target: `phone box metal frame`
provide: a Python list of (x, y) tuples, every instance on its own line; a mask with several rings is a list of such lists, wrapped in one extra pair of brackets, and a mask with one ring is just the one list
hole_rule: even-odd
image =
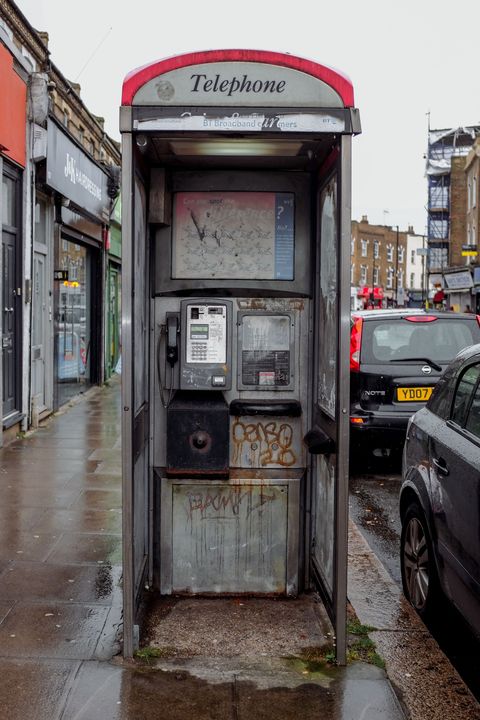
[(145, 590), (158, 593), (293, 596), (312, 587), (320, 592), (335, 629), (337, 661), (346, 663), (347, 549), (348, 508), (351, 137), (361, 129), (349, 79), (324, 65), (287, 54), (247, 50), (215, 50), (175, 56), (131, 72), (124, 81), (120, 117), (122, 140), (122, 234), (123, 238), (122, 319), (123, 655), (133, 656)]

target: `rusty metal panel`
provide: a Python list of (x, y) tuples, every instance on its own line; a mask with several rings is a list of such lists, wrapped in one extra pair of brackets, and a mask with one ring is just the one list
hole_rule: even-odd
[(164, 530), (162, 534), (162, 592), (201, 594), (222, 593), (295, 594), (297, 589), (298, 553), (299, 481), (245, 479), (226, 482), (214, 481), (175, 480), (162, 478)]
[(237, 468), (270, 468), (281, 469), (305, 467), (306, 460), (303, 439), (303, 429), (302, 418), (282, 417), (243, 416), (231, 418), (230, 429), (230, 466)]

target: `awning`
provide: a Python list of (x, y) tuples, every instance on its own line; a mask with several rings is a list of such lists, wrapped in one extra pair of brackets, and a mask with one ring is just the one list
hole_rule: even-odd
[(359, 289), (358, 294), (359, 297), (370, 298), (372, 291), (374, 295), (374, 299), (379, 299), (379, 300), (384, 298), (383, 288), (379, 287), (371, 288), (373, 287), (364, 287)]

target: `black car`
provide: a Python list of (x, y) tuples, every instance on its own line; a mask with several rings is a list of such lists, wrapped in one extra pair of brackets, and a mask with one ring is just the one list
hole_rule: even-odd
[(358, 454), (359, 448), (364, 454), (367, 450), (380, 455), (387, 455), (396, 452), (400, 458), (409, 419), (419, 408), (425, 405), (444, 370), (461, 349), (480, 342), (480, 330), (479, 317), (473, 314), (417, 309), (368, 310), (351, 313), (350, 376), (351, 380), (350, 403), (350, 422), (352, 455)]
[(409, 424), (404, 448), (402, 469), (403, 481), (400, 493), (400, 514), (402, 523), (401, 544), (401, 565), (404, 593), (421, 616), (426, 617), (431, 614), (440, 598), (446, 596), (461, 613), (476, 633), (480, 634), (480, 348), (478, 344), (461, 352), (444, 373), (426, 406), (415, 413)]

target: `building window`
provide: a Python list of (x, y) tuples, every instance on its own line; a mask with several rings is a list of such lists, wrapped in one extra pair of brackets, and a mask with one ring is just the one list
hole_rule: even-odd
[(412, 290), (415, 286), (415, 273), (412, 272), (410, 275), (410, 287)]
[(83, 145), (84, 144), (85, 134), (84, 128), (81, 126), (79, 126), (78, 131), (78, 138), (79, 142)]
[(398, 247), (398, 261), (399, 263), (403, 263), (404, 261), (404, 248), (405, 247), (402, 246)]
[(355, 251), (355, 238), (352, 237), (351, 240), (351, 255), (354, 255)]
[(373, 284), (374, 286), (378, 286), (379, 284), (379, 268), (377, 267), (375, 267), (373, 271)]
[(367, 255), (368, 241), (363, 239), (361, 241), (361, 256), (363, 257), (367, 257)]
[(415, 264), (416, 251), (417, 250), (413, 249), (411, 251), (411, 264)]
[(63, 122), (64, 127), (69, 128), (69, 120), (70, 122), (69, 112), (67, 108), (64, 108), (63, 113), (62, 124)]
[(354, 285), (354, 272), (355, 266), (352, 262), (351, 267), (351, 277), (350, 279), (351, 285)]
[(360, 281), (362, 285), (366, 285), (367, 281), (367, 266), (365, 265), (361, 265), (361, 276)]
[(403, 288), (403, 270), (399, 270), (398, 273), (398, 288)]
[(379, 258), (379, 241), (374, 241), (374, 258), (377, 259)]
[(388, 267), (387, 270), (387, 279), (386, 286), (389, 290), (393, 288), (393, 277), (394, 271), (392, 267)]
[(387, 248), (387, 261), (389, 262), (393, 262), (393, 247), (392, 245), (388, 245)]

